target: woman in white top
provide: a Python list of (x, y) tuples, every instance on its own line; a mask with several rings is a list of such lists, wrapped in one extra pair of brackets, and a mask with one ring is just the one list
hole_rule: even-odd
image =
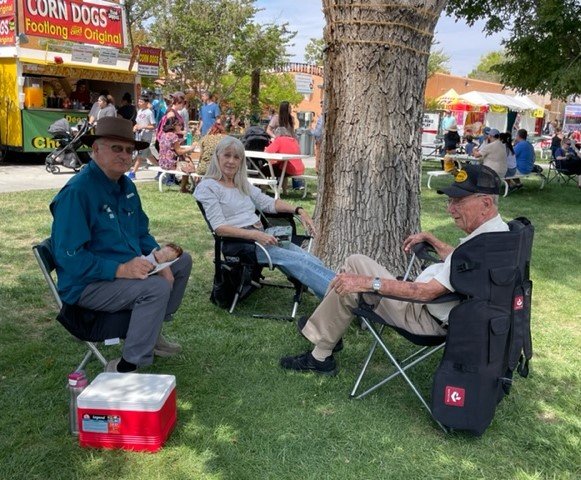
[[(212, 229), (220, 236), (240, 238), (260, 243), (267, 249), (273, 263), (288, 275), (295, 278), (308, 287), (321, 299), (325, 294), (328, 284), (335, 275), (333, 271), (325, 267), (319, 259), (292, 243), (284, 247), (280, 247), (276, 238), (264, 231), (256, 210), (272, 213), (294, 213), (300, 216), (301, 221), (307, 230), (314, 236), (315, 229), (312, 219), (302, 207), (295, 207), (282, 200), (273, 198), (263, 193), (249, 182), (247, 178), (244, 146), (238, 139), (228, 136), (219, 142), (212, 156), (206, 175), (196, 188), (194, 196), (202, 205)], [(256, 256), (259, 263), (263, 264), (267, 263), (267, 258), (262, 249), (256, 247)], [(231, 248), (240, 248), (235, 244), (231, 244)], [(232, 250), (228, 255), (237, 255)]]

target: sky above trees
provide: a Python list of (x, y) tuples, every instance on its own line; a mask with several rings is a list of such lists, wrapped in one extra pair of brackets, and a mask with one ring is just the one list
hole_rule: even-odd
[[(438, 23), (435, 37), (444, 53), (450, 56), (449, 66), (452, 74), (456, 75), (465, 76), (477, 66), (482, 56), (501, 49), (502, 33), (486, 37), (482, 30), (483, 22), (477, 22), (473, 27), (469, 27), (463, 22), (456, 22), (443, 14)], [(298, 32), (294, 40), (294, 47), (289, 48), (293, 61), (303, 62), (305, 47), (311, 38), (321, 38), (324, 22), (320, 0), (257, 0), (255, 5), (265, 10), (258, 13), (257, 18), (259, 22), (289, 22), (289, 28)]]

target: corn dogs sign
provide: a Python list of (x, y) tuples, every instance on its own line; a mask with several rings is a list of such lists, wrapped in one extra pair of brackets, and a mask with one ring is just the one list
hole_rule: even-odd
[(124, 13), (122, 7), (116, 4), (94, 3), (90, 1), (70, 0), (23, 0), (23, 22), (24, 32), (29, 35), (110, 47), (121, 48), (125, 46), (124, 29)]

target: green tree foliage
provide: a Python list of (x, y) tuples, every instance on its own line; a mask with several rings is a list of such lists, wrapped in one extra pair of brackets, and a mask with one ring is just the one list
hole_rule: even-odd
[(304, 59), (307, 64), (315, 65), (321, 67), (323, 66), (324, 60), (324, 52), (325, 44), (323, 38), (311, 38), (305, 49)]
[(493, 82), (501, 82), (500, 74), (494, 70), (495, 67), (501, 64), (506, 60), (506, 54), (502, 51), (497, 51), (491, 52), (482, 56), (478, 65), (468, 74), (468, 78), (471, 78)]
[(176, 80), (182, 87), (188, 80), (212, 91), (219, 91), (219, 80), (227, 70), (229, 58), (234, 54), (237, 36), (251, 21), (256, 11), (253, 0), (163, 0), (154, 7), (155, 22), (149, 28), (154, 43), (165, 48), (171, 69), (180, 76)]
[(249, 98), (253, 116), (259, 116), (261, 111), (259, 98), (260, 92), (261, 74), (263, 70), (271, 69), (289, 60), (286, 51), (286, 47), (297, 33), (287, 30), (287, 24), (277, 25), (259, 25), (255, 23), (248, 23), (236, 37), (230, 67), (230, 71), (239, 76), (250, 73), (251, 77), (250, 94)]
[[(270, 108), (277, 108), (281, 101), (288, 101), (294, 105), (298, 104), (302, 99), (302, 95), (296, 92), (296, 88), (294, 77), (289, 74), (282, 74), (266, 73), (261, 76), (259, 103), (260, 110), (263, 112)], [(223, 87), (223, 92), (226, 103), (226, 107), (238, 116), (249, 114), (249, 96), (251, 81), (251, 75), (246, 75), (240, 76), (230, 73), (223, 76), (221, 83)]]
[(446, 8), (448, 13), (464, 19), (472, 26), (476, 20), (485, 20), (485, 33), (495, 33), (507, 28), (510, 32), (510, 37), (502, 43), (506, 53), (506, 61), (496, 65), (491, 69), (499, 74), (502, 83), (525, 93), (529, 92), (550, 93), (554, 96), (564, 98), (569, 95), (581, 93), (581, 2), (577, 0), (540, 0), (536, 2), (529, 2), (518, 0), (492, 0), (485, 2), (478, 0), (449, 0)]
[(449, 74), (450, 72), (448, 64), (450, 57), (443, 52), (443, 49), (432, 49), (429, 56), (428, 61), (428, 78), (436, 73), (442, 73)]

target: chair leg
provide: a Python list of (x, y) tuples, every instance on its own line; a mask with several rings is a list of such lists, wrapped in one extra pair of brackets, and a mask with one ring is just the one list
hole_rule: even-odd
[[(377, 340), (375, 339), (365, 360), (361, 371), (358, 377), (350, 394), (350, 399), (356, 396), (357, 391), (370, 362), (373, 355), (378, 344)], [(381, 337), (382, 332), (385, 327), (386, 326), (382, 325), (378, 333)], [(358, 399), (370, 392), (368, 391), (363, 394), (357, 397)]]
[(89, 349), (92, 354), (98, 359), (103, 366), (106, 366), (108, 362), (105, 358), (101, 353), (97, 347), (93, 342), (87, 342), (89, 341), (85, 342), (85, 343)]
[(449, 430), (433, 417), (431, 410), (429, 406), (419, 391), (405, 372), (409, 368), (431, 355), (443, 347), (444, 343), (432, 349), (427, 353), (418, 358), (404, 367), (402, 367), (391, 353), (383, 341), (380, 335), (369, 321), (364, 317), (360, 317), (367, 327), (370, 332), (373, 336), (377, 344), (379, 344), (396, 369), (397, 371), (367, 391), (357, 397), (360, 398), (386, 383), (396, 376), (401, 375), (407, 383), (434, 420), (446, 434)]

